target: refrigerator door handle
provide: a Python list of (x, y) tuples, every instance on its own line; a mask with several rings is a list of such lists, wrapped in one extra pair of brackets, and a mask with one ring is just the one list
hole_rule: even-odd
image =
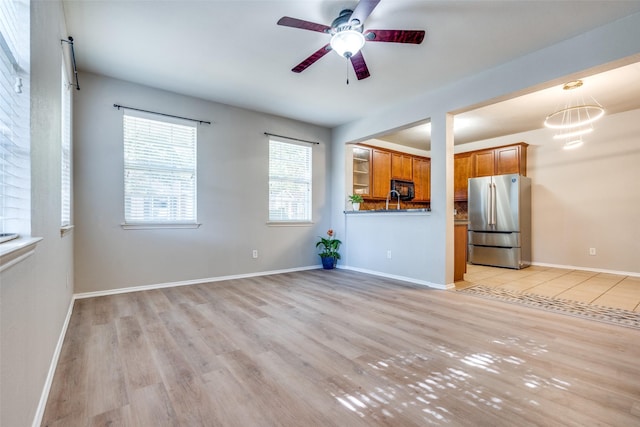
[(497, 225), (497, 195), (496, 184), (492, 183), (492, 215), (491, 222), (493, 226)]
[(492, 198), (492, 191), (491, 184), (492, 183), (488, 184), (489, 188), (489, 190), (487, 193), (487, 225), (492, 225), (492, 205), (493, 207)]

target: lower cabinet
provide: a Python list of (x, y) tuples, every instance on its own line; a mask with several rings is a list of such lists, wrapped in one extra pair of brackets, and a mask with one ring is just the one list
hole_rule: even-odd
[(467, 224), (455, 224), (454, 229), (454, 281), (458, 281), (463, 280), (467, 267)]

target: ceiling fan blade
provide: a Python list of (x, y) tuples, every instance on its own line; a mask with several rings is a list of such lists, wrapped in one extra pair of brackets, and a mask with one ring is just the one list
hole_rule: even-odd
[(354, 10), (350, 18), (350, 21), (357, 19), (362, 25), (364, 22), (372, 12), (381, 0), (360, 0), (360, 1)]
[(358, 80), (361, 80), (369, 77), (370, 75), (369, 71), (361, 51), (358, 52), (358, 53), (350, 57), (350, 60), (352, 64)]
[(425, 35), (425, 31), (419, 30), (367, 30), (364, 35), (367, 41), (376, 42), (384, 42), (405, 43), (418, 44), (422, 43)]
[(280, 19), (277, 23), (278, 25), (285, 26), (319, 32), (326, 33), (330, 30), (330, 27), (325, 25), (315, 23), (298, 19), (285, 16)]
[(299, 73), (303, 71), (320, 59), (325, 55), (332, 50), (329, 43), (315, 52), (292, 69), (293, 72)]

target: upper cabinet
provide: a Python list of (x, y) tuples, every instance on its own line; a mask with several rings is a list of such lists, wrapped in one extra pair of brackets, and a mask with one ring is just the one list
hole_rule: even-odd
[[(431, 194), (431, 160), (427, 158), (370, 146), (355, 145), (353, 149), (353, 193), (371, 199), (386, 199), (389, 193), (391, 179), (413, 181), (415, 186), (414, 202), (429, 202)], [(454, 201), (467, 201), (468, 178), (507, 174), (518, 174), (526, 176), (527, 156), (528, 143), (520, 142), (512, 145), (504, 146), (457, 154), (454, 157)]]
[(527, 150), (528, 144), (522, 142), (515, 145), (496, 148), (495, 150), (495, 162), (496, 166), (495, 173), (496, 175), (509, 174), (518, 174), (526, 176), (527, 156)]
[(473, 165), (473, 176), (477, 177), (490, 176), (495, 175), (495, 154), (494, 150), (490, 149), (476, 152), (472, 154), (471, 158)]
[(472, 168), (472, 157), (471, 153), (462, 153), (454, 156), (454, 201), (467, 201), (468, 185), (468, 180), (471, 176)]
[(391, 152), (376, 149), (372, 149), (372, 188), (371, 197), (378, 198), (386, 198), (390, 190), (391, 172)]
[(472, 157), (473, 169), (472, 173), (474, 177), (509, 174), (518, 174), (526, 176), (526, 149), (528, 144), (522, 142), (512, 145), (504, 146), (472, 152)]
[(421, 202), (425, 202), (430, 201), (430, 159), (419, 157), (412, 157), (413, 180), (415, 185), (415, 196), (414, 201)]
[(511, 145), (457, 154), (454, 157), (454, 201), (467, 201), (468, 182), (468, 178), (487, 176), (509, 174), (518, 174), (526, 176), (527, 156), (527, 150), (528, 144), (521, 142)]
[(362, 197), (370, 196), (371, 192), (371, 149), (368, 148), (355, 146), (353, 149), (353, 194), (358, 194), (364, 196)]
[(413, 202), (428, 202), (430, 198), (430, 158), (422, 157), (371, 146), (357, 145), (353, 147), (353, 192), (361, 195), (366, 198), (375, 199), (386, 199), (390, 191), (392, 179), (414, 181), (415, 195)]
[(412, 160), (413, 156), (394, 152), (391, 155), (391, 174), (393, 179), (397, 179), (411, 181), (413, 178), (413, 164)]

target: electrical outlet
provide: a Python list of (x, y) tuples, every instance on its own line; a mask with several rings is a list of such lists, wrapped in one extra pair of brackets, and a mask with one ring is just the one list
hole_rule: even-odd
[(589, 248), (589, 255), (591, 256), (595, 256), (596, 254), (596, 248)]
[(387, 250), (387, 259), (391, 259), (392, 257), (391, 250)]
[(258, 258), (258, 250), (253, 249), (255, 250), (252, 251), (252, 256), (254, 259)]

